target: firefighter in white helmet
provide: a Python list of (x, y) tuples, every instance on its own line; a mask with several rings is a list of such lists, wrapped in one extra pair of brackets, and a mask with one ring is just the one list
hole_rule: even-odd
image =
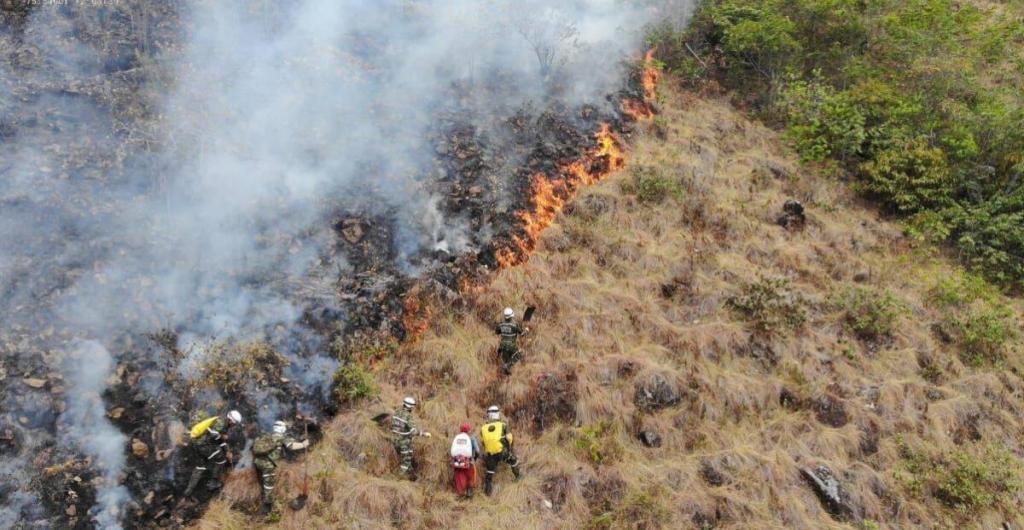
[(417, 403), (413, 397), (406, 397), (401, 405), (391, 417), (391, 428), (393, 436), (393, 444), (400, 459), (399, 471), (402, 476), (410, 476), (414, 469), (413, 452), (413, 438), (417, 436), (430, 437), (430, 432), (421, 432), (416, 425), (412, 413)]
[(287, 425), (283, 420), (279, 420), (274, 423), (271, 433), (265, 433), (256, 438), (251, 449), (253, 456), (253, 463), (261, 489), (261, 512), (266, 515), (273, 511), (273, 494), (276, 482), (277, 463), (283, 455), (284, 450), (297, 451), (307, 448), (310, 444), (309, 440), (298, 441), (294, 438), (287, 435)]
[(202, 478), (208, 475), (207, 490), (212, 491), (219, 490), (222, 486), (222, 477), (230, 461), (231, 456), (228, 444), (228, 429), (242, 423), (242, 415), (236, 410), (231, 410), (224, 417), (214, 416), (204, 419), (193, 426), (190, 433), (190, 444), (197, 462), (191, 475), (190, 480), (183, 494), (185, 498), (191, 497)]
[(493, 480), (497, 470), (498, 464), (503, 462), (508, 463), (516, 481), (520, 478), (519, 462), (514, 452), (513, 445), (513, 437), (506, 423), (500, 419), (500, 409), (494, 405), (487, 409), (487, 421), (481, 428), (481, 440), (484, 450), (485, 470), (485, 477), (484, 490), (486, 495), (491, 495), (493, 487)]
[(503, 312), (501, 321), (496, 325), (495, 330), (496, 334), (500, 336), (500, 340), (498, 351), (502, 364), (502, 370), (506, 375), (510, 374), (512, 367), (521, 359), (521, 352), (518, 346), (518, 338), (526, 332), (526, 328), (516, 321), (514, 309), (506, 307)]

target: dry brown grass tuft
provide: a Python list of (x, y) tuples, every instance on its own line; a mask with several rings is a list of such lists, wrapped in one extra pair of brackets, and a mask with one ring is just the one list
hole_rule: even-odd
[[(969, 514), (950, 509), (928, 488), (912, 488), (900, 475), (908, 460), (899, 440), (943, 454), (984, 455), (989, 444), (1004, 447), (1018, 460), (1024, 452), (1020, 437), (1024, 397), (1019, 337), (1006, 345), (1005, 361), (976, 366), (964, 364), (958, 342), (944, 342), (932, 329), (950, 310), (933, 302), (940, 280), (963, 277), (962, 270), (902, 237), (899, 227), (880, 220), (844, 187), (798, 167), (772, 131), (741, 116), (727, 104), (664, 88), (662, 108), (667, 140), (641, 133), (635, 139), (628, 164), (644, 169), (639, 187), (625, 171), (582, 193), (568, 213), (546, 232), (529, 264), (499, 272), (491, 285), (469, 296), (467, 311), (457, 314), (440, 306), (419, 341), (374, 364), (381, 396), (335, 418), (309, 459), (315, 492), (306, 511), (282, 513), (281, 528), (624, 528), (807, 529), (858, 528), (994, 528), (1005, 521), (1019, 528), (1023, 498), (1017, 490)], [(446, 448), (461, 421), (479, 426), (486, 405), (500, 404), (510, 420), (525, 476), (515, 484), (505, 467), (497, 477), (495, 497), (461, 501), (452, 494)], [(727, 302), (762, 277), (785, 278), (806, 311), (806, 321), (765, 334)], [(398, 481), (389, 437), (369, 418), (392, 409), (406, 393), (419, 397), (418, 421), (436, 436), (415, 441), (421, 476), (417, 482)], [(851, 307), (837, 304), (836, 293), (848, 288), (890, 294), (907, 308), (877, 337), (867, 338), (849, 323)], [(504, 306), (539, 308), (523, 345), (525, 356), (509, 378), (498, 375), (492, 322)], [(840, 479), (855, 511), (851, 521), (831, 517), (800, 476), (800, 468), (828, 465)], [(197, 528), (250, 528), (254, 520), (229, 505), (251, 498), (240, 479), (215, 503)], [(679, 400), (663, 406), (638, 406), (637, 391), (657, 375), (675, 390)], [(802, 200), (809, 219), (803, 231), (789, 232), (773, 223), (786, 198)], [(280, 498), (290, 499), (301, 485), (300, 466), (287, 464)], [(983, 302), (1005, 309), (1020, 323), (1021, 303), (995, 294)], [(660, 434), (660, 447), (645, 447), (637, 435), (644, 430)], [(649, 195), (651, 189), (672, 191), (659, 199)]]

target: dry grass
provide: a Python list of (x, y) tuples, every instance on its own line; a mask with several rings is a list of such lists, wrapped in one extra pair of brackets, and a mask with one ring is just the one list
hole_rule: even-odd
[[(652, 168), (682, 190), (658, 204), (622, 192), (627, 171), (585, 191), (570, 212), (549, 229), (529, 264), (499, 273), (491, 286), (472, 295), (467, 313), (439, 313), (421, 339), (375, 365), (381, 397), (337, 417), (311, 455), (313, 490), (306, 510), (283, 513), (280, 528), (663, 528), (776, 529), (883, 528), (994, 528), (1004, 521), (1023, 526), (1021, 493), (1010, 493), (982, 512), (962, 516), (926, 492), (913, 493), (899, 477), (905, 458), (896, 440), (937, 453), (996, 444), (1021, 457), (1022, 382), (1019, 344), (1014, 343), (1004, 365), (964, 366), (954, 344), (941, 342), (929, 328), (946, 313), (928, 295), (940, 279), (964, 274), (928, 248), (918, 248), (842, 187), (797, 167), (774, 133), (742, 117), (726, 104), (664, 88), (660, 124), (668, 138), (639, 134), (628, 163)], [(480, 424), (484, 408), (495, 401), (509, 414), (526, 476), (515, 484), (506, 469), (498, 475), (496, 496), (460, 502), (452, 493), (446, 455), (449, 441), (462, 420)], [(761, 277), (785, 277), (806, 299), (807, 321), (798, 327), (764, 336), (729, 307), (728, 300)], [(849, 332), (835, 294), (852, 283), (890, 291), (909, 308), (889, 338), (868, 343)], [(420, 398), (419, 422), (436, 436), (415, 441), (421, 470), (418, 482), (399, 481), (394, 473), (395, 459), (384, 431), (368, 419), (395, 406), (406, 393)], [(537, 315), (524, 345), (525, 359), (508, 379), (498, 377), (492, 322), (504, 305), (537, 305)], [(836, 522), (799, 477), (799, 467), (827, 464), (840, 477), (857, 508), (857, 522)], [(227, 490), (196, 528), (250, 528), (257, 522), (243, 513), (249, 494), (238, 483)], [(656, 412), (641, 412), (634, 403), (635, 385), (656, 373), (677, 384), (683, 400)], [(784, 201), (794, 196), (805, 203), (809, 216), (805, 231), (791, 234), (773, 223)], [(609, 426), (597, 439), (608, 456), (598, 463), (575, 443), (583, 426)], [(292, 498), (301, 485), (301, 466), (288, 465), (279, 489), (282, 500)], [(663, 437), (660, 448), (644, 448), (634, 433), (655, 430)], [(819, 405), (826, 396), (843, 404), (842, 418), (823, 414)], [(997, 297), (995, 303), (1011, 307), (1019, 322), (1021, 303)], [(723, 481), (717, 486), (701, 472), (706, 466), (718, 471)], [(557, 397), (568, 399), (567, 410), (544, 411), (541, 403), (557, 409)], [(773, 177), (768, 164), (787, 169), (789, 178)]]

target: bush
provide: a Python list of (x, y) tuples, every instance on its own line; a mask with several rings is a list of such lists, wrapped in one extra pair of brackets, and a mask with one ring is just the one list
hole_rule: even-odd
[(858, 286), (846, 290), (838, 298), (839, 305), (845, 313), (844, 320), (848, 327), (855, 335), (863, 340), (877, 340), (891, 335), (900, 316), (906, 312), (906, 306), (887, 290), (880, 290)]
[(978, 456), (961, 451), (954, 452), (942, 466), (936, 470), (934, 496), (947, 506), (965, 515), (975, 514), (990, 507), (999, 500), (1006, 497), (1020, 489), (1020, 464), (1014, 457), (1003, 449), (991, 447)]
[(669, 197), (677, 199), (682, 197), (682, 188), (678, 180), (663, 174), (660, 169), (649, 166), (634, 166), (630, 171), (631, 178), (622, 184), (622, 192), (635, 195), (641, 203), (659, 204)]
[(771, 333), (786, 329), (796, 329), (803, 325), (806, 320), (806, 299), (799, 293), (794, 291), (789, 280), (785, 278), (766, 278), (762, 277), (758, 281), (745, 286), (741, 295), (729, 298), (729, 304), (754, 324), (756, 329), (763, 332)]
[(671, 512), (660, 499), (667, 497), (666, 493), (653, 486), (645, 490), (632, 492), (624, 497), (621, 502), (611, 510), (596, 515), (583, 527), (589, 530), (619, 529), (626, 528), (638, 529), (651, 528), (663, 528), (669, 520)]
[(576, 429), (574, 434), (576, 448), (584, 452), (589, 460), (598, 465), (614, 460), (620, 457), (622, 453), (622, 448), (617, 439), (618, 432), (610, 422), (602, 421), (597, 423), (583, 426)]
[(952, 334), (961, 351), (961, 356), (966, 363), (976, 366), (1003, 361), (1010, 342), (1017, 337), (1016, 327), (1012, 319), (1012, 314), (1008, 308), (980, 307), (949, 318), (947, 322), (948, 328), (952, 330)]
[(910, 214), (925, 210), (941, 209), (951, 205), (954, 185), (945, 154), (941, 149), (930, 146), (921, 138), (901, 142), (877, 153), (872, 160), (862, 163), (859, 168), (861, 181), (858, 187), (862, 192), (879, 200), (899, 213)]
[(333, 393), (337, 402), (344, 404), (350, 404), (364, 398), (376, 395), (378, 391), (373, 376), (358, 365), (347, 361), (334, 372), (334, 389)]
[[(736, 94), (770, 121), (778, 120), (804, 160), (819, 161), (857, 177), (858, 189), (900, 215), (914, 216), (914, 229), (927, 239), (953, 245), (966, 264), (1004, 286), (1024, 292), (1024, 155), (1024, 94), (1019, 89), (1024, 53), (1023, 27), (1017, 10), (983, 9), (971, 3), (927, 0), (865, 2), (858, 0), (704, 0), (684, 33), (660, 25), (651, 37), (668, 69), (690, 76), (706, 75)], [(703, 58), (699, 69), (686, 46)]]
[(923, 448), (913, 448), (898, 434), (896, 442), (903, 460), (895, 471), (897, 478), (912, 495), (919, 497), (932, 496), (948, 507), (965, 516), (973, 516), (999, 503), (1011, 500), (1014, 494), (1021, 489), (1021, 462), (1004, 448), (994, 446), (980, 447), (930, 454)]

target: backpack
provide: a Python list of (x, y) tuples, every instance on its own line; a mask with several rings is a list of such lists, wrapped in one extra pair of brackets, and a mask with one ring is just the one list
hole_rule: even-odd
[(473, 454), (473, 444), (469, 435), (465, 433), (460, 433), (454, 437), (450, 451), (450, 455), (454, 458), (461, 456), (472, 458)]
[(280, 445), (273, 435), (269, 434), (264, 434), (256, 438), (251, 449), (252, 453), (254, 457), (266, 457), (272, 454), (278, 447)]
[(486, 453), (490, 455), (501, 454), (504, 450), (504, 440), (505, 436), (504, 427), (504, 423), (500, 421), (484, 424), (481, 428), (481, 439)]
[(193, 440), (202, 437), (219, 418), (218, 416), (213, 416), (201, 421), (193, 426), (190, 432), (190, 436)]

